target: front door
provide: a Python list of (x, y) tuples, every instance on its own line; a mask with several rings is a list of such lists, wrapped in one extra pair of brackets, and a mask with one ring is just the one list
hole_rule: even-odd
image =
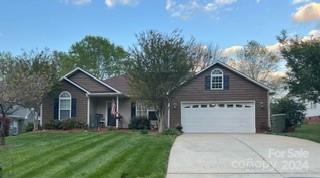
[(116, 121), (115, 117), (111, 114), (111, 106), (109, 106), (108, 109), (108, 126), (116, 126)]

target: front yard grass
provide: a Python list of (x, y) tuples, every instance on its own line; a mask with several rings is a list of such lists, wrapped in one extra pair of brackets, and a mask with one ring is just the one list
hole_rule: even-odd
[(19, 178), (38, 177), (52, 177), (56, 178), (63, 177), (87, 177), (91, 178), (104, 177), (118, 178), (123, 177), (165, 177), (170, 149), (175, 138), (174, 136), (158, 135), (142, 135), (138, 133), (121, 133), (114, 131), (109, 133), (86, 132), (71, 133), (63, 132), (49, 132), (29, 133), (7, 138), (7, 146), (0, 148), (0, 166), (2, 166), (4, 177), (15, 177)]
[(284, 135), (294, 137), (303, 138), (301, 139), (306, 139), (320, 143), (320, 124), (304, 124), (299, 128), (295, 128), (297, 129), (293, 132), (285, 133), (282, 134)]

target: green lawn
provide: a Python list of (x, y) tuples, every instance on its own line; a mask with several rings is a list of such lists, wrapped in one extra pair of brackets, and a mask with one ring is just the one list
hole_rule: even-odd
[(283, 135), (295, 137), (306, 139), (320, 143), (320, 124), (305, 124), (300, 127), (301, 128), (296, 128), (295, 132), (285, 133)]
[(106, 133), (88, 132), (69, 133), (65, 132), (53, 132), (29, 133), (7, 138), (7, 146), (0, 148), (0, 165), (3, 167), (4, 177), (15, 177), (19, 178), (38, 177), (52, 177), (56, 178), (61, 177), (87, 177), (91, 178), (106, 177), (116, 178), (121, 177), (165, 177), (166, 173), (168, 158), (171, 146), (175, 138), (174, 136), (156, 135), (142, 135), (138, 133), (120, 133), (115, 131)]

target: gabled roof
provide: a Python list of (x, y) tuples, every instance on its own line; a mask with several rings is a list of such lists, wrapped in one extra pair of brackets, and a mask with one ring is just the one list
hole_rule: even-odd
[(250, 77), (243, 73), (228, 65), (222, 62), (218, 61), (216, 62), (215, 62), (204, 69), (196, 73), (195, 76), (197, 76), (207, 70), (213, 66), (217, 64), (219, 64), (224, 67), (232, 71), (241, 76), (247, 80), (265, 89), (269, 91), (271, 91), (273, 90), (269, 87), (259, 82), (254, 80)]
[(121, 92), (126, 95), (129, 95), (129, 89), (130, 91), (129, 82), (129, 76), (127, 74), (124, 74), (114, 77), (108, 79), (104, 81), (107, 84), (114, 87)]
[[(66, 81), (83, 91), (88, 94), (98, 93), (101, 94), (122, 94), (122, 93), (114, 88), (98, 79), (94, 76), (85, 70), (79, 67), (78, 67), (61, 77), (59, 81)], [(95, 82), (96, 86), (98, 86), (101, 88), (101, 86), (105, 87), (105, 90), (103, 91), (95, 91), (94, 89), (95, 86), (91, 86), (91, 88), (89, 88), (80, 83), (75, 81), (71, 79), (74, 74), (78, 72), (81, 72), (87, 76)], [(93, 89), (94, 91), (92, 91)]]

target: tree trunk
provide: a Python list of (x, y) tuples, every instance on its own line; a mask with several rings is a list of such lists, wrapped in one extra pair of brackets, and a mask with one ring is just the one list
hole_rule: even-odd
[(0, 105), (0, 107), (2, 115), (0, 121), (1, 128), (0, 129), (1, 129), (0, 132), (0, 145), (5, 145), (5, 129), (4, 131), (5, 126), (4, 128), (6, 114), (5, 113), (2, 105)]
[(34, 132), (38, 130), (38, 115), (36, 111), (34, 109), (32, 112), (33, 119), (33, 123), (34, 127), (33, 130)]
[(159, 115), (158, 128), (158, 132), (161, 133), (164, 131), (164, 116), (165, 110), (164, 112), (164, 107), (162, 107), (164, 106), (160, 107), (159, 111)]

